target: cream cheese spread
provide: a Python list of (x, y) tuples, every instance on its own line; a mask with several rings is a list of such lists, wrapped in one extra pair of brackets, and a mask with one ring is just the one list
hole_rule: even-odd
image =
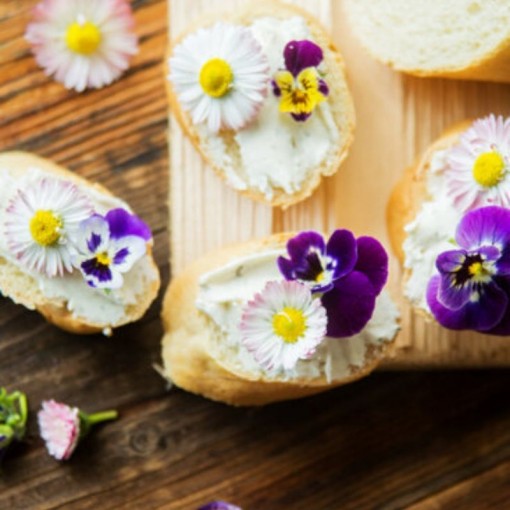
[(406, 238), (403, 245), (405, 256), (404, 268), (410, 271), (409, 277), (405, 285), (404, 293), (410, 300), (415, 307), (430, 311), (426, 299), (426, 291), (429, 280), (437, 271), (435, 265), (438, 254), (455, 248), (454, 240), (456, 228), (462, 217), (462, 213), (454, 207), (452, 199), (448, 196), (443, 173), (446, 166), (446, 149), (434, 153), (431, 158), (429, 171), (426, 176), (426, 183), (427, 193), (430, 198), (422, 204), (414, 220), (405, 226)]
[(267, 250), (237, 259), (214, 271), (205, 274), (200, 278), (196, 307), (211, 319), (216, 327), (214, 337), (213, 355), (218, 360), (228, 359), (228, 364), (238, 370), (259, 376), (289, 380), (298, 378), (311, 380), (325, 377), (330, 382), (348, 377), (358, 368), (363, 366), (369, 349), (380, 347), (394, 338), (398, 330), (398, 320), (399, 314), (396, 306), (385, 291), (378, 297), (373, 317), (359, 334), (346, 338), (326, 338), (310, 360), (300, 360), (292, 370), (277, 369), (268, 372), (259, 365), (242, 343), (239, 326), (243, 307), (257, 292), (261, 291), (268, 281), (283, 280), (276, 263), (277, 256), (284, 254), (284, 250)]

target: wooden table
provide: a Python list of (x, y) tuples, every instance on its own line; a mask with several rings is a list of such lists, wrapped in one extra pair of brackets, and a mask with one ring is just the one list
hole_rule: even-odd
[[(160, 321), (158, 300), (142, 321), (118, 331), (113, 338), (71, 336), (49, 325), (37, 315), (2, 298), (0, 302), (0, 385), (25, 391), (31, 400), (28, 441), (13, 448), (3, 465), (0, 481), (0, 509), (113, 508), (192, 510), (209, 500), (221, 498), (236, 502), (246, 510), (425, 509), (501, 509), (510, 508), (510, 375), (509, 371), (379, 373), (352, 385), (312, 398), (256, 409), (234, 409), (174, 389), (169, 392), (152, 365), (159, 362)], [(164, 0), (134, 1), (142, 50), (124, 79), (109, 88), (78, 95), (47, 79), (36, 65), (22, 37), (34, 0), (1, 0), (0, 9), (0, 150), (22, 149), (38, 153), (106, 185), (131, 204), (155, 230), (155, 255), (166, 285), (169, 278), (166, 196), (168, 163), (166, 145), (167, 114), (161, 65), (166, 38), (166, 6)], [(61, 465), (49, 458), (38, 436), (35, 415), (42, 399), (54, 397), (92, 411), (115, 406), (120, 412), (120, 419), (97, 430), (87, 438), (69, 462)]]

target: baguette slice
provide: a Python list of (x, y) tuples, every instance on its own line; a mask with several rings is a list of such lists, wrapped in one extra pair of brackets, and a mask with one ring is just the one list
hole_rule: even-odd
[(344, 0), (344, 6), (353, 32), (372, 56), (399, 71), (420, 76), (434, 76), (461, 79), (510, 82), (510, 3), (506, 0), (485, 1), (481, 0), (418, 0), (410, 2), (403, 0)]
[[(147, 254), (139, 260), (125, 276), (125, 283), (127, 287), (128, 275), (136, 275), (130, 282), (137, 285), (129, 299), (129, 304), (123, 304), (122, 313), (118, 312), (114, 320), (110, 320), (106, 311), (100, 320), (96, 312), (94, 319), (73, 309), (66, 293), (68, 284), (64, 285), (64, 291), (57, 297), (49, 297), (45, 289), (36, 276), (9, 260), (5, 253), (0, 250), (0, 291), (6, 296), (30, 309), (36, 309), (50, 322), (67, 331), (79, 334), (89, 334), (102, 332), (109, 335), (112, 329), (137, 320), (144, 314), (158, 293), (160, 284), (159, 273), (151, 254), (152, 240), (147, 244)], [(0, 154), (0, 180), (5, 171), (14, 179), (20, 179), (35, 169), (43, 173), (69, 181), (77, 185), (81, 190), (90, 194), (104, 204), (109, 204), (109, 208), (122, 207), (130, 211), (129, 207), (122, 201), (116, 198), (104, 187), (96, 183), (91, 183), (79, 176), (50, 161), (29, 153), (21, 152), (8, 152)], [(83, 279), (79, 284), (73, 283), (74, 287), (93, 301), (98, 296), (103, 299), (102, 295), (96, 294), (96, 296)]]
[[(379, 296), (374, 316), (361, 334), (345, 339), (329, 340), (340, 344), (332, 365), (338, 367), (333, 377), (328, 380), (323, 368), (319, 374), (311, 372), (298, 376), (287, 376), (281, 373), (271, 375), (256, 366), (251, 370), (251, 365), (241, 362), (242, 357), (250, 353), (237, 346), (229, 346), (226, 335), (210, 315), (198, 309), (196, 305), (200, 290), (200, 281), (205, 275), (216, 274), (227, 266), (236, 277), (243, 272), (242, 278), (251, 274), (247, 266), (237, 267), (237, 262), (245, 257), (271, 253), (276, 265), (276, 251), (283, 251), (291, 234), (278, 234), (265, 239), (228, 247), (197, 260), (172, 281), (165, 294), (162, 316), (165, 332), (162, 349), (165, 376), (179, 387), (215, 400), (238, 406), (258, 406), (277, 401), (299, 398), (321, 392), (359, 379), (372, 371), (387, 352), (398, 329), (398, 311), (385, 291)], [(390, 334), (379, 336), (380, 331), (388, 332), (388, 322)], [(232, 284), (232, 279), (227, 280), (227, 285)], [(371, 334), (366, 333), (370, 325)], [(239, 285), (246, 285), (245, 279)], [(301, 361), (305, 365), (310, 361)]]
[[(303, 19), (314, 42), (322, 48), (324, 53), (323, 65), (327, 71), (326, 80), (330, 89), (328, 99), (317, 108), (310, 119), (300, 124), (290, 120), (289, 114), (280, 114), (279, 131), (272, 136), (269, 143), (277, 145), (283, 139), (280, 135), (290, 128), (301, 133), (302, 138), (308, 138), (309, 134), (305, 131), (311, 123), (313, 115), (323, 115), (322, 108), (330, 108), (331, 120), (334, 124), (338, 133), (338, 139), (332, 143), (318, 163), (307, 169), (306, 176), (296, 189), (287, 190), (273, 182), (277, 167), (281, 167), (281, 156), (279, 162), (264, 160), (265, 167), (270, 170), (263, 178), (266, 189), (262, 189), (262, 185), (247, 177), (246, 167), (235, 132), (227, 130), (222, 131), (217, 135), (212, 136), (205, 130), (193, 124), (188, 113), (182, 110), (176, 93), (169, 79), (166, 80), (168, 97), (171, 111), (204, 159), (228, 185), (255, 200), (285, 208), (308, 197), (319, 184), (322, 176), (330, 176), (334, 174), (346, 157), (352, 141), (355, 122), (354, 106), (346, 80), (343, 59), (323, 27), (307, 12), (296, 7), (277, 1), (263, 0), (247, 4), (241, 9), (224, 13), (212, 13), (191, 27), (173, 42), (167, 53), (168, 59), (172, 56), (174, 48), (186, 37), (200, 28), (212, 26), (218, 21), (249, 26), (262, 18), (272, 18), (283, 21), (296, 17)], [(296, 151), (299, 150), (299, 141), (293, 134), (294, 160), (289, 160), (287, 171), (291, 174), (302, 158)], [(239, 132), (249, 132), (251, 136), (257, 129), (258, 119), (263, 125), (262, 112), (254, 121)], [(332, 133), (331, 127), (325, 120), (321, 133)], [(266, 100), (276, 102), (268, 85), (268, 94)], [(225, 152), (218, 153), (216, 148), (224, 143)], [(264, 158), (266, 150), (262, 150), (254, 159)], [(282, 55), (284, 46), (272, 50)], [(280, 62), (283, 68), (283, 56)], [(169, 74), (166, 66), (165, 74)]]

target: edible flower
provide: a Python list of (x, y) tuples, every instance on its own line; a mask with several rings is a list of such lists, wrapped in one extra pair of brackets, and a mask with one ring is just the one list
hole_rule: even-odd
[(91, 216), (93, 209), (89, 199), (71, 182), (55, 178), (44, 177), (37, 179), (25, 187), (20, 187), (7, 206), (3, 228), (9, 250), (19, 263), (28, 269), (42, 273), (49, 277), (63, 276), (64, 271), (72, 272), (72, 257), (75, 250), (70, 239), (74, 238), (82, 221)]
[(487, 117), (475, 121), (469, 129), (462, 134), (458, 143), (447, 152), (447, 166), (445, 170), (445, 176), (448, 193), (456, 206), (462, 213), (479, 207), (491, 205), (510, 207), (510, 118), (497, 117), (492, 114)]
[(54, 400), (42, 401), (42, 407), (38, 414), (38, 420), (41, 436), (44, 441), (49, 454), (59, 461), (69, 459), (75, 450), (79, 442), (90, 430), (92, 426), (102, 422), (116, 419), (118, 415), (117, 411), (107, 411), (96, 413), (89, 415), (81, 411), (77, 407), (72, 407)]
[(141, 219), (119, 207), (108, 212), (105, 217), (96, 214), (82, 222), (77, 239), (77, 247), (79, 254), (75, 257), (74, 262), (81, 272), (87, 282), (91, 287), (111, 290), (120, 288), (123, 284), (123, 274), (130, 270), (137, 261), (146, 254), (146, 243), (151, 237), (150, 229)]
[(327, 336), (336, 338), (351, 336), (360, 332), (371, 318), (375, 307), (375, 301), (387, 281), (388, 273), (388, 256), (380, 243), (372, 237), (363, 236), (356, 239), (350, 231), (341, 228), (333, 233), (327, 243), (321, 234), (313, 231), (302, 232), (287, 242), (288, 257), (279, 257), (277, 262), (281, 273), (287, 280), (300, 282), (308, 287), (321, 301), (327, 312)]
[(279, 110), (284, 113), (290, 113), (293, 119), (301, 122), (307, 120), (318, 105), (327, 99), (329, 89), (326, 83), (321, 77), (318, 68), (323, 59), (322, 49), (312, 41), (306, 40), (297, 41), (293, 40), (286, 45), (284, 51), (285, 70), (277, 71), (272, 83), (274, 95), (280, 98)]
[(31, 45), (37, 61), (49, 76), (53, 76), (67, 88), (81, 92), (88, 88), (100, 88), (113, 82), (128, 68), (130, 58), (138, 52), (137, 37), (133, 32), (134, 20), (129, 2), (125, 0), (43, 0), (36, 5), (33, 13), (34, 21), (28, 25), (25, 37)]
[(24, 438), (26, 430), (26, 424), (28, 413), (28, 409), (26, 395), (19, 391), (15, 391), (9, 394), (3, 386), (0, 390), (0, 461), (6, 453), (8, 447), (15, 441), (19, 441)]
[(469, 329), (486, 333), (504, 335), (510, 335), (510, 211), (499, 206), (488, 206), (466, 213), (458, 225), (455, 238), (459, 248), (441, 253), (436, 260), (436, 266), (439, 274), (432, 277), (427, 288), (427, 301), (432, 313), (439, 323), (447, 328), (458, 330)]
[(170, 71), (169, 77), (178, 95), (182, 108), (190, 114), (194, 124), (206, 123), (209, 130), (214, 134), (221, 129), (239, 130), (254, 119), (262, 105), (267, 92), (267, 85), (269, 81), (269, 63), (260, 45), (248, 27), (224, 23), (218, 23), (211, 27), (201, 29), (185, 38), (175, 49), (169, 61)]
[(214, 501), (202, 506), (197, 510), (242, 510), (241, 508), (235, 505), (228, 503), (224, 501)]
[(313, 356), (317, 347), (325, 337), (327, 319), (325, 310), (318, 299), (313, 299), (310, 289), (298, 282), (286, 281), (270, 281), (265, 286), (263, 290), (255, 295), (246, 305), (243, 310), (240, 326), (242, 342), (260, 365), (267, 370), (282, 368), (286, 370), (292, 369), (299, 359), (308, 359)]

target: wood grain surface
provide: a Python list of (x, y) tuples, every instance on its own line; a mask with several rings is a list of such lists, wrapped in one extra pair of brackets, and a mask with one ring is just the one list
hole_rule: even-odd
[[(169, 390), (151, 365), (160, 361), (159, 344), (162, 333), (159, 319), (160, 299), (141, 322), (121, 329), (110, 340), (101, 336), (75, 337), (48, 325), (40, 316), (2, 298), (0, 302), (0, 385), (27, 392), (31, 411), (27, 441), (11, 449), (0, 472), (0, 510), (63, 509), (137, 509), (193, 510), (209, 500), (223, 498), (239, 504), (245, 510), (348, 510), (412, 508), (416, 510), (446, 509), (475, 510), (508, 508), (510, 497), (510, 372), (504, 371), (378, 373), (358, 383), (312, 398), (255, 409), (234, 409), (174, 389)], [(35, 0), (1, 0), (0, 5), (0, 150), (22, 149), (38, 153), (106, 185), (129, 202), (153, 228), (156, 236), (155, 255), (167, 284), (169, 277), (166, 197), (168, 192), (167, 117), (162, 66), (167, 30), (165, 0), (133, 1), (142, 51), (122, 80), (106, 89), (79, 94), (66, 91), (38, 69), (22, 36)], [(117, 407), (120, 420), (98, 428), (83, 443), (69, 462), (60, 465), (48, 456), (38, 435), (35, 414), (42, 400), (53, 397), (81, 407), (88, 412)], [(208, 243), (220, 242), (220, 233), (212, 230)], [(195, 231), (190, 232), (191, 242), (205, 243)], [(382, 96), (379, 107), (390, 110)], [(226, 203), (216, 204), (226, 214)]]
[[(340, 0), (293, 0), (296, 4), (315, 14), (329, 32), (345, 58), (348, 76), (355, 103), (357, 122), (355, 141), (349, 156), (335, 176), (325, 179), (311, 198), (284, 211), (250, 201), (231, 190), (207, 167), (182, 133), (176, 121), (171, 121), (170, 138), (171, 188), (170, 192), (172, 261), (174, 269), (179, 272), (188, 262), (211, 249), (231, 242), (266, 236), (274, 232), (313, 229), (330, 232), (336, 228), (348, 227), (358, 235), (374, 235), (389, 248), (385, 218), (386, 205), (391, 190), (404, 171), (443, 130), (456, 122), (494, 112), (506, 115), (510, 114), (510, 85), (408, 77), (397, 73), (370, 58), (360, 46), (345, 19)], [(466, 332), (450, 332), (414, 313), (402, 298), (401, 271), (396, 259), (392, 256), (390, 287), (402, 310), (402, 329), (392, 356), (385, 364), (390, 368), (485, 366), (510, 366), (510, 343), (507, 339)], [(170, 13), (170, 32), (177, 35), (209, 9), (232, 9), (246, 0), (172, 0)]]

